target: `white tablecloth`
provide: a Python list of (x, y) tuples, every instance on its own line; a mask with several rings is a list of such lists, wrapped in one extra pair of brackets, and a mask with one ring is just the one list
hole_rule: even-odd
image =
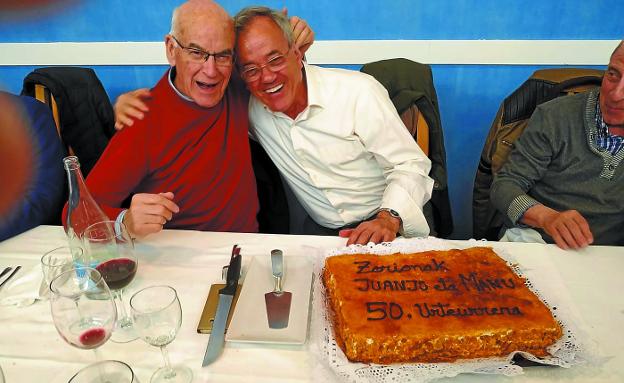
[[(324, 237), (222, 233), (166, 230), (137, 242), (139, 268), (135, 279), (127, 289), (126, 299), (135, 291), (148, 285), (169, 284), (178, 290), (183, 311), (183, 324), (177, 338), (168, 348), (173, 363), (182, 363), (192, 368), (196, 382), (310, 382), (319, 381), (312, 371), (317, 362), (308, 345), (288, 346), (226, 343), (223, 355), (212, 365), (201, 369), (201, 363), (209, 336), (196, 333), (196, 328), (210, 285), (221, 281), (221, 267), (228, 262), (232, 245), (239, 244), (244, 257), (265, 255), (275, 248), (283, 249), (285, 255), (310, 255), (310, 245), (322, 251), (344, 245), (346, 240), (335, 237)], [(509, 378), (501, 376), (461, 375), (451, 380), (457, 382), (560, 382), (622, 382), (624, 376), (624, 248), (594, 246), (580, 251), (563, 251), (551, 245), (492, 243), (496, 247), (503, 248), (527, 267), (539, 267), (541, 261), (554, 264), (584, 322), (584, 328), (605, 358), (600, 362), (568, 369), (548, 367), (527, 367), (525, 375)], [(95, 360), (92, 352), (77, 349), (64, 342), (55, 330), (47, 302), (39, 302), (25, 308), (0, 307), (0, 363), (8, 382), (67, 382), (74, 373)], [(34, 266), (45, 251), (67, 244), (62, 228), (53, 226), (41, 226), (19, 236), (0, 243), (0, 266), (17, 265), (27, 268)], [(138, 340), (127, 344), (108, 342), (99, 349), (103, 358), (123, 360), (132, 366), (142, 383), (149, 382), (152, 372), (163, 363), (159, 350)], [(466, 246), (466, 242), (460, 241), (457, 246)]]

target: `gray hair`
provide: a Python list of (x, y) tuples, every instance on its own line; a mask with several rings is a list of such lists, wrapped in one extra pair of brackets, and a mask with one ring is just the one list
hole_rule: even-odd
[(244, 30), (255, 17), (267, 17), (273, 20), (277, 26), (281, 29), (287, 42), (289, 47), (293, 46), (294, 39), (289, 20), (282, 12), (265, 7), (259, 6), (251, 6), (243, 9), (236, 14), (234, 18), (236, 37)]

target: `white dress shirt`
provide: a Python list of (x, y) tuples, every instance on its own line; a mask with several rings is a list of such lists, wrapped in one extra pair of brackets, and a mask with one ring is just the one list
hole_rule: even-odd
[(398, 212), (403, 220), (402, 234), (406, 236), (425, 236), (429, 234), (429, 228), (421, 208), (431, 197), (433, 181), (428, 175), (431, 163), (405, 128), (384, 87), (369, 75), (355, 71), (325, 68), (304, 64), (309, 104), (294, 120), (281, 112), (274, 113), (252, 95), (249, 106), (250, 133), (264, 148), (312, 219), (322, 226), (336, 228), (366, 219), (376, 213), (379, 208), (389, 208)]

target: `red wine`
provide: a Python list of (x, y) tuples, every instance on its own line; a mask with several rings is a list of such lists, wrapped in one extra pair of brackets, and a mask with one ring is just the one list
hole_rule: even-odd
[(137, 269), (136, 262), (127, 258), (119, 258), (117, 259), (112, 259), (103, 263), (99, 264), (96, 268), (100, 273), (111, 290), (121, 289), (130, 283), (134, 277)]
[(79, 340), (81, 344), (87, 348), (92, 348), (96, 347), (100, 345), (105, 341), (106, 337), (106, 330), (103, 328), (91, 328), (80, 335)]

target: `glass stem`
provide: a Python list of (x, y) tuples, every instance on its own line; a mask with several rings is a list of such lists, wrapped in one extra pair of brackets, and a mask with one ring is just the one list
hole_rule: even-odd
[(102, 365), (100, 362), (102, 359), (98, 348), (94, 348), (93, 350), (95, 357), (96, 363), (98, 366), (99, 378), (98, 380), (102, 383), (106, 383), (105, 378), (105, 372)]
[(165, 368), (167, 372), (166, 371), (165, 377), (168, 379), (176, 376), (176, 374), (171, 365), (166, 347), (167, 346), (160, 346), (161, 353), (162, 353), (165, 364)]
[(124, 328), (130, 326), (132, 322), (126, 311), (125, 305), (123, 299), (123, 289), (119, 289), (114, 291), (114, 296), (118, 306), (120, 315), (118, 317), (120, 327)]

